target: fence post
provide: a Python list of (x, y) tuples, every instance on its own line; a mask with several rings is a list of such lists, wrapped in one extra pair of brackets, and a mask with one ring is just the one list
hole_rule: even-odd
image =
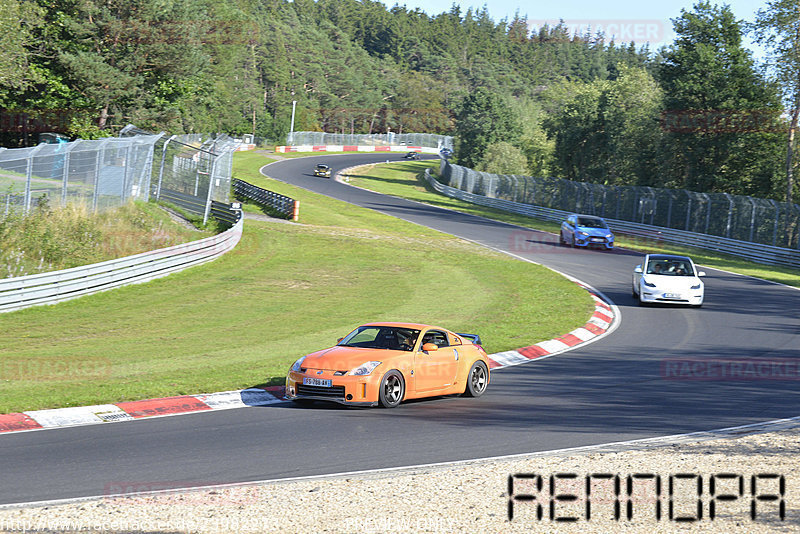
[(777, 240), (778, 222), (780, 214), (780, 208), (777, 202), (773, 199), (769, 199), (770, 203), (775, 207), (774, 223), (774, 227), (772, 245), (776, 247)]
[(682, 190), (687, 194), (688, 201), (686, 214), (686, 218), (685, 231), (689, 231), (690, 222), (691, 214), (692, 201), (692, 197), (690, 192), (686, 190)]
[(726, 230), (726, 235), (725, 233), (726, 238), (730, 238), (731, 227), (732, 223), (732, 214), (734, 206), (733, 200), (730, 194), (726, 193), (723, 193), (729, 202), (729, 210), (727, 219)]
[(146, 149), (147, 151), (144, 164), (139, 179), (137, 196), (145, 201), (149, 200), (150, 195), (155, 143), (165, 134), (163, 131), (148, 144)]
[(751, 214), (750, 228), (750, 232), (748, 241), (753, 242), (754, 235), (755, 215), (756, 210), (756, 206), (755, 202), (753, 198), (748, 196), (747, 199), (750, 201), (752, 209)]
[(92, 207), (93, 212), (97, 212), (99, 185), (101, 173), (101, 166), (103, 161), (105, 148), (111, 138), (100, 141), (100, 145), (97, 149), (96, 157), (95, 176), (93, 192)]
[(217, 162), (220, 156), (214, 156), (212, 163), (211, 168), (209, 175), (209, 182), (206, 203), (203, 220), (203, 224), (204, 226), (207, 222), (209, 215), (212, 199), (212, 195), (214, 184), (213, 184)]
[(162, 149), (162, 156), (160, 164), (158, 181), (156, 193), (156, 200), (159, 201), (160, 199), (162, 183), (165, 160), (167, 147), (171, 141), (177, 137), (177, 135), (172, 135), (165, 143)]
[(32, 165), (34, 156), (41, 148), (44, 144), (40, 144), (33, 148), (28, 155), (26, 159), (26, 184), (24, 206), (24, 213), (25, 215), (29, 214), (31, 199)]
[(62, 207), (65, 207), (67, 202), (67, 196), (69, 181), (69, 172), (71, 151), (82, 141), (79, 139), (72, 143), (67, 143), (65, 147), (66, 152), (64, 159), (64, 165), (62, 175), (62, 186), (61, 203)]
[(294, 203), (293, 211), (292, 220), (296, 222), (299, 218), (299, 212), (300, 202), (297, 200), (295, 200)]

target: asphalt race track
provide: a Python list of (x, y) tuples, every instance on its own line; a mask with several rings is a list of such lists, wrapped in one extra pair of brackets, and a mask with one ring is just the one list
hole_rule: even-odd
[(284, 403), (261, 408), (215, 411), (121, 423), (17, 433), (0, 436), (0, 504), (103, 495), (132, 484), (158, 483), (189, 487), (334, 473), (540, 451), (728, 427), (800, 415), (799, 378), (780, 380), (677, 380), (670, 368), (676, 358), (700, 360), (761, 357), (797, 370), (800, 363), (799, 290), (706, 268), (706, 303), (702, 309), (657, 307), (639, 308), (630, 293), (630, 273), (642, 255), (623, 250), (609, 252), (577, 250), (558, 246), (555, 236), (363, 191), (326, 179), (310, 176), (314, 163), (325, 162), (337, 170), (359, 164), (401, 158), (397, 153), (288, 159), (271, 165), (263, 171), (273, 178), (494, 247), (546, 265), (580, 279), (607, 295), (620, 309), (623, 321), (614, 333), (594, 343), (559, 356), (494, 372), (488, 392), (479, 399), (452, 397), (406, 403), (393, 410), (344, 408), (319, 404), (307, 409)]

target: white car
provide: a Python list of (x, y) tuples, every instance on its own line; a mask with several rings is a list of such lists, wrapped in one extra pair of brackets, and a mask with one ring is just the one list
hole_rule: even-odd
[(699, 271), (694, 263), (689, 257), (665, 254), (647, 254), (643, 263), (635, 267), (632, 280), (632, 296), (638, 299), (640, 305), (651, 303), (686, 304), (696, 307), (701, 307), (704, 299), (704, 283), (700, 278), (705, 276), (705, 272)]

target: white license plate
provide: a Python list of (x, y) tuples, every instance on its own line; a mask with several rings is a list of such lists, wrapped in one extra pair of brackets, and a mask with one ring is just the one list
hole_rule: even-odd
[(680, 299), (681, 297), (681, 295), (680, 294), (670, 293), (664, 293), (664, 298)]
[(591, 238), (591, 241), (594, 242), (602, 242), (605, 240), (602, 238)]
[(303, 382), (304, 385), (324, 387), (332, 387), (332, 381), (329, 379), (323, 379), (304, 377)]

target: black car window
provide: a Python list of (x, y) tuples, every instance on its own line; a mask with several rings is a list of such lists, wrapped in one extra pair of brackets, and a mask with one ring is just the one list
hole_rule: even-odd
[(578, 222), (580, 226), (591, 228), (608, 228), (605, 224), (601, 219), (591, 218), (579, 218)]
[(432, 330), (426, 333), (423, 338), (423, 344), (428, 343), (433, 343), (440, 347), (444, 347), (449, 346), (449, 342), (445, 333), (440, 331)]

